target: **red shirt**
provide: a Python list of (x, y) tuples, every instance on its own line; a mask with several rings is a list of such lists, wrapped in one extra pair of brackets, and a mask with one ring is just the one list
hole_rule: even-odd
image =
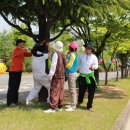
[(31, 57), (32, 55), (32, 53), (28, 52), (27, 53), (27, 49), (22, 49), (18, 47), (16, 47), (13, 52), (12, 57), (12, 61), (9, 71), (12, 72), (19, 72), (23, 71), (24, 57)]

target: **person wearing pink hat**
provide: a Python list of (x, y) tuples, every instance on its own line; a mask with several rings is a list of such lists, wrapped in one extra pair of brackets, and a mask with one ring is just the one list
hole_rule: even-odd
[(76, 42), (72, 42), (71, 44), (70, 42), (69, 48), (69, 52), (66, 59), (67, 60), (66, 71), (66, 75), (68, 80), (68, 84), (69, 90), (71, 97), (71, 104), (67, 106), (65, 107), (67, 107), (66, 111), (74, 111), (76, 109), (77, 101), (77, 97), (76, 82), (77, 75), (78, 65), (78, 54), (75, 52), (77, 52), (78, 44)]

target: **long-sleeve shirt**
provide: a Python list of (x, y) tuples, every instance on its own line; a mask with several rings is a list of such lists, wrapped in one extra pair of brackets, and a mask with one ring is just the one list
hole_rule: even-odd
[(9, 71), (12, 72), (21, 72), (23, 70), (24, 58), (25, 57), (31, 57), (32, 55), (32, 53), (28, 52), (27, 53), (27, 49), (22, 49), (18, 47), (16, 47), (13, 52), (12, 56), (12, 60), (11, 65)]
[(76, 58), (75, 54), (73, 53), (71, 53), (70, 56), (70, 61), (67, 63), (66, 68), (71, 68), (72, 67), (74, 62)]
[(98, 61), (97, 57), (93, 54), (88, 55), (85, 53), (84, 53), (80, 55), (79, 60), (79, 67), (80, 73), (84, 74), (88, 74), (94, 72), (92, 71), (95, 71), (90, 69), (92, 65), (93, 67), (93, 69), (98, 69)]
[(55, 73), (58, 59), (58, 54), (56, 53), (54, 53), (52, 57), (52, 61), (50, 70), (49, 75), (51, 77), (53, 77)]

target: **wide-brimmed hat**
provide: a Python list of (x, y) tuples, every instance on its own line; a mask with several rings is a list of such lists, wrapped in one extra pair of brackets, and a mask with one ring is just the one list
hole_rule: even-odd
[(63, 43), (61, 41), (57, 41), (54, 45), (54, 49), (57, 51), (62, 52), (63, 50)]
[(93, 50), (93, 47), (91, 43), (90, 42), (86, 42), (84, 46), (83, 44), (84, 47), (89, 49)]

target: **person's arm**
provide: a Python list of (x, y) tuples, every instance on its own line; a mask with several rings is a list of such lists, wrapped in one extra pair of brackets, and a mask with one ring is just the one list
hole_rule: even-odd
[(51, 58), (53, 53), (49, 42), (48, 44), (48, 57)]
[(52, 61), (50, 70), (49, 75), (51, 78), (53, 77), (55, 73), (58, 60), (58, 54), (56, 53), (54, 53), (52, 57)]
[(24, 51), (24, 57), (31, 57), (32, 55), (32, 53), (27, 51), (27, 49), (25, 53)]
[(81, 55), (79, 56), (78, 65), (79, 65), (78, 68), (78, 72), (80, 72), (80, 68), (81, 62)]
[(23, 54), (27, 52), (27, 50), (26, 49), (22, 49), (16, 50), (16, 48), (13, 52), (13, 57), (17, 57), (21, 55), (25, 55)]
[(98, 60), (96, 56), (94, 58), (94, 63), (91, 67), (92, 70), (94, 70), (98, 69)]
[(75, 54), (72, 53), (70, 56), (70, 60), (68, 64), (67, 63), (66, 68), (71, 68), (72, 67), (76, 57)]

